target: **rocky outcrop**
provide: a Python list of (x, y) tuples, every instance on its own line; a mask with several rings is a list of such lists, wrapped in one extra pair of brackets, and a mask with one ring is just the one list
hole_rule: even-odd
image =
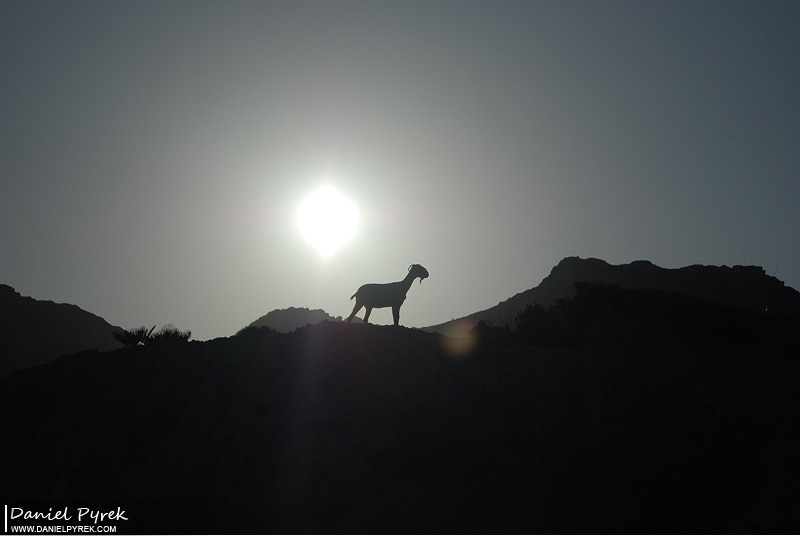
[(651, 289), (686, 294), (712, 302), (761, 312), (766, 311), (777, 314), (800, 314), (800, 293), (774, 277), (768, 276), (762, 268), (754, 266), (707, 266), (697, 265), (674, 269), (661, 268), (648, 261), (638, 261), (622, 265), (612, 265), (602, 260), (591, 258), (568, 257), (562, 260), (538, 286), (518, 294), (493, 307), (450, 322), (429, 327), (424, 330), (463, 336), (481, 320), (501, 325), (512, 321), (519, 312), (534, 303), (549, 307), (558, 299), (572, 296), (575, 282), (586, 282), (610, 284), (626, 289)]
[[(276, 309), (259, 318), (247, 326), (253, 328), (268, 327), (282, 333), (288, 333), (300, 327), (316, 324), (323, 321), (342, 321), (342, 317), (333, 317), (327, 314), (324, 310), (318, 309), (314, 309), (289, 307), (285, 309)], [(359, 323), (362, 321), (358, 318), (354, 318), (354, 322)]]
[(3, 346), (0, 361), (0, 376), (25, 368), (43, 364), (65, 354), (91, 349), (106, 351), (120, 348), (121, 344), (113, 338), (112, 332), (120, 328), (111, 325), (102, 318), (69, 304), (57, 304), (50, 301), (42, 301), (22, 296), (11, 287), (6, 285), (0, 285), (0, 340)]

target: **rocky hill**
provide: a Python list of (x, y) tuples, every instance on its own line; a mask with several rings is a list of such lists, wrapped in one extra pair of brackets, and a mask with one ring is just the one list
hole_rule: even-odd
[(686, 294), (716, 303), (758, 311), (769, 311), (779, 314), (800, 314), (800, 293), (774, 277), (768, 276), (762, 268), (754, 266), (721, 267), (696, 265), (675, 269), (665, 269), (646, 261), (638, 261), (621, 265), (612, 265), (602, 260), (591, 258), (568, 257), (562, 260), (538, 286), (518, 294), (492, 307), (449, 322), (423, 328), (427, 331), (464, 336), (481, 320), (500, 325), (511, 322), (520, 311), (535, 303), (544, 306), (551, 306), (556, 300), (573, 295), (575, 282), (605, 283), (628, 289), (653, 289)]
[(53, 303), (22, 296), (9, 286), (0, 284), (0, 340), (4, 341), (0, 361), (0, 376), (28, 367), (39, 365), (65, 354), (91, 349), (103, 351), (118, 349), (121, 345), (112, 336), (112, 331), (119, 329), (98, 316), (85, 311), (74, 305)]
[(669, 318), (604, 315), (596, 319), (580, 347), (508, 346), (477, 338), (469, 351), (454, 354), (448, 337), (407, 328), (324, 322), (285, 334), (265, 330), (204, 342), (164, 342), (103, 353), (85, 351), (0, 379), (0, 478), (6, 505), (25, 500), (44, 505), (66, 502), (123, 506), (132, 521), (119, 529), (139, 533), (690, 533), (784, 533), (800, 527), (799, 494), (800, 404), (796, 391), (800, 376), (797, 354), (800, 332), (796, 317), (786, 317), (741, 341), (720, 333), (700, 344), (676, 334)]
[[(285, 309), (276, 309), (259, 318), (247, 326), (253, 328), (268, 327), (282, 333), (288, 333), (300, 327), (316, 324), (323, 321), (342, 321), (342, 317), (333, 317), (327, 314), (324, 310), (318, 309), (314, 309), (289, 307)], [(355, 323), (360, 323), (361, 319), (357, 317), (352, 321)]]

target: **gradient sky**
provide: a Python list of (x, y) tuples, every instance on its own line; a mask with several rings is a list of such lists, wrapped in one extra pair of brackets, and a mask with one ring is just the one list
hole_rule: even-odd
[[(644, 258), (669, 269), (694, 264), (757, 264), (795, 288), (800, 288), (800, 7), (797, 1), (551, 1), (191, 2), (0, 2), (0, 281), (34, 298), (75, 304), (123, 327), (172, 323), (200, 340), (230, 335), (268, 311), (288, 306), (322, 308), (334, 316), (350, 314), (349, 298), (361, 283), (399, 281), (411, 263), (424, 264), (431, 277), (412, 287), (400, 315), (404, 326), (427, 326), (484, 309), (536, 285), (566, 256), (597, 257), (617, 265)], [(329, 181), (359, 206), (361, 224), (353, 241), (323, 261), (299, 236), (294, 214), (305, 195)], [(374, 323), (391, 324), (390, 309), (373, 311)]]

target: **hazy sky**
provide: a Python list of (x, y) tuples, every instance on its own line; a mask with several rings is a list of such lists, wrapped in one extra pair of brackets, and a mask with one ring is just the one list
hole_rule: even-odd
[[(399, 281), (411, 263), (424, 264), (431, 277), (412, 287), (400, 316), (404, 326), (427, 326), (480, 310), (538, 284), (564, 256), (597, 257), (618, 265), (644, 258), (662, 266), (755, 264), (797, 289), (800, 281), (800, 2), (500, 1), (241, 2), (185, 2), (0, 2), (0, 281), (34, 298), (75, 304), (123, 327), (172, 323), (201, 340), (230, 335), (270, 310), (292, 306), (322, 308), (334, 316), (350, 314), (349, 298), (361, 283)], [(303, 198), (326, 181), (352, 200), (360, 209), (360, 226), (351, 242), (324, 260), (300, 238), (295, 215)], [(374, 323), (391, 323), (390, 309), (373, 311)]]

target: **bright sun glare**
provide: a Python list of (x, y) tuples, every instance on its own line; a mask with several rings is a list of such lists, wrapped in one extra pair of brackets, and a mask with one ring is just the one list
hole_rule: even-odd
[(355, 234), (358, 222), (358, 211), (355, 204), (333, 187), (326, 184), (313, 192), (301, 202), (297, 215), (297, 219), (300, 232), (306, 242), (314, 248), (324, 258), (328, 258), (351, 239)]

